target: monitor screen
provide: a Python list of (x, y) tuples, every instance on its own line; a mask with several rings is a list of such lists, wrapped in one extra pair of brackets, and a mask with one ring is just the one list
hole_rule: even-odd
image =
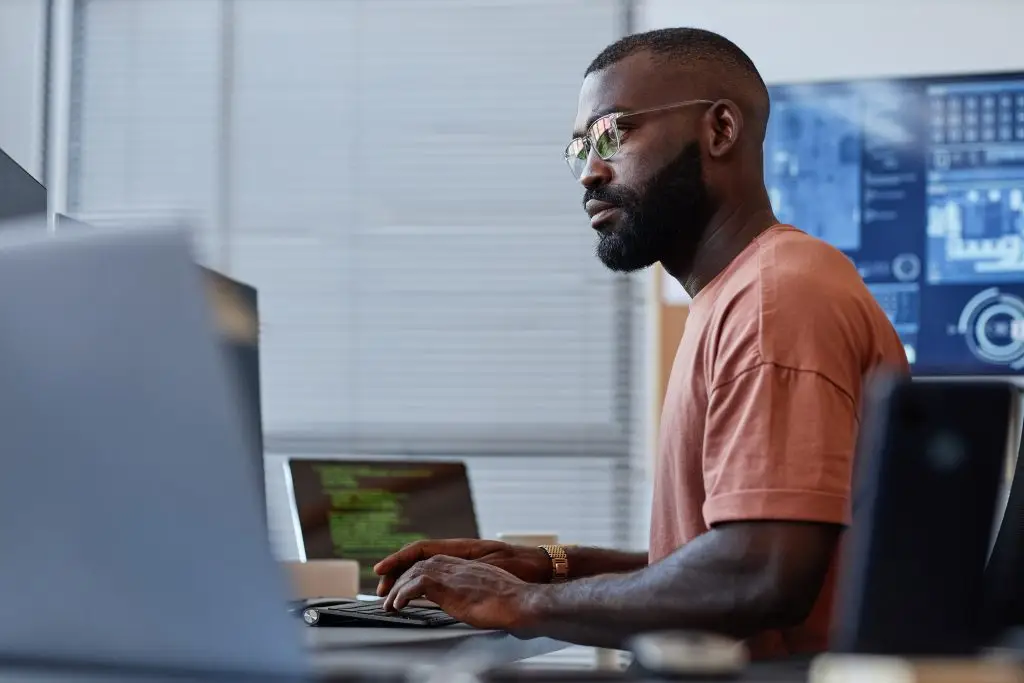
[(410, 542), (431, 538), (475, 538), (479, 535), (465, 464), (453, 462), (364, 460), (352, 461), (292, 459), (288, 465), (299, 536), (306, 560), (327, 559), (352, 559), (360, 562), (360, 591), (374, 594), (378, 582), (372, 568), (375, 563)]
[(1024, 375), (1024, 74), (986, 75), (857, 81), (772, 86), (772, 111), (765, 144), (766, 184), (778, 218), (833, 244), (849, 256), (902, 337), (915, 376)]

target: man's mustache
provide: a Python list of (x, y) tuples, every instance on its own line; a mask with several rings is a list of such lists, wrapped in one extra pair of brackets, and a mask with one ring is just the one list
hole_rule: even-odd
[(588, 201), (593, 200), (603, 202), (617, 208), (625, 208), (635, 205), (635, 198), (627, 191), (618, 190), (614, 188), (598, 188), (589, 190), (584, 193), (582, 203), (584, 210)]

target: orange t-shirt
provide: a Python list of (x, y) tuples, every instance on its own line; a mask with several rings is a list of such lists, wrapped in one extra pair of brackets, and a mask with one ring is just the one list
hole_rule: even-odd
[[(790, 226), (778, 225), (763, 233), (694, 298), (669, 381), (662, 415), (659, 452), (656, 465), (650, 551), (651, 562), (660, 560), (718, 523), (745, 520), (787, 520), (847, 524), (850, 516), (852, 469), (864, 377), (874, 368), (886, 365), (909, 373), (905, 350), (889, 320), (868, 290), (852, 262), (837, 249)], [(809, 619), (793, 629), (758, 634), (748, 642), (753, 657), (760, 659), (826, 650), (835, 573), (834, 565)]]

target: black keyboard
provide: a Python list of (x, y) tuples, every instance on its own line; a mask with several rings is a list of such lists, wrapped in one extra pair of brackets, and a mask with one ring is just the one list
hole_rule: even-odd
[(390, 612), (385, 610), (381, 603), (362, 603), (355, 602), (335, 604), (326, 606), (306, 607), (302, 612), (302, 618), (308, 626), (343, 626), (355, 627), (366, 626), (387, 626), (433, 628), (461, 623), (437, 608), (417, 607), (408, 606), (399, 612)]

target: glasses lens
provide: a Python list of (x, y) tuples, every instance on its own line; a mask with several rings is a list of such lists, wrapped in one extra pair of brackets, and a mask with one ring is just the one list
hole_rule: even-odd
[(588, 147), (585, 139), (581, 138), (574, 138), (567, 147), (565, 151), (565, 157), (570, 169), (575, 177), (579, 178), (585, 166), (588, 154)]
[(619, 148), (619, 142), (618, 133), (613, 116), (607, 116), (596, 121), (591, 128), (591, 133), (593, 137), (596, 151), (602, 159), (607, 160), (617, 152)]

